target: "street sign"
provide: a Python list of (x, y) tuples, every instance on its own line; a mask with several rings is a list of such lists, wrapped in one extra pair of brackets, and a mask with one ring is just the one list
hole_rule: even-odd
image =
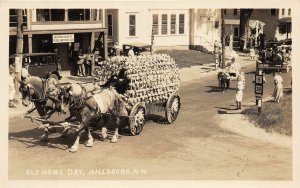
[(263, 75), (255, 74), (255, 94), (258, 96), (263, 95)]
[(53, 43), (67, 43), (74, 42), (74, 34), (63, 34), (59, 35), (53, 35)]

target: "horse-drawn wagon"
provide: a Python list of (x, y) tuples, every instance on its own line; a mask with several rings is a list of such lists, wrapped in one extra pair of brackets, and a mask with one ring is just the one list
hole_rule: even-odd
[[(159, 54), (147, 55), (132, 57), (116, 56), (102, 63), (97, 72), (98, 82), (93, 84), (101, 86), (88, 92), (84, 84), (58, 84), (54, 93), (59, 93), (55, 96), (49, 97), (46, 92), (47, 88), (46, 82), (37, 78), (28, 80), (28, 83), (22, 85), (22, 89), (23, 100), (30, 100), (36, 98), (36, 101), (43, 101), (40, 106), (44, 108), (44, 104), (50, 99), (56, 108), (51, 110), (49, 115), (45, 118), (25, 116), (43, 123), (45, 134), (41, 136), (42, 141), (48, 139), (48, 133), (51, 128), (63, 127), (65, 133), (70, 129), (74, 130), (77, 136), (75, 142), (69, 151), (75, 152), (78, 148), (81, 133), (84, 129), (88, 134), (87, 146), (92, 146), (93, 140), (89, 128), (93, 123), (97, 123), (103, 117), (112, 117), (117, 123), (120, 117), (126, 117), (130, 135), (138, 135), (142, 130), (146, 120), (145, 115), (164, 110), (165, 114), (164, 123), (173, 123), (178, 116), (181, 104), (178, 92), (180, 83), (179, 72), (174, 60), (167, 55)], [(67, 105), (71, 115), (62, 122), (53, 122), (48, 119), (54, 111), (63, 111)], [(116, 124), (115, 132), (111, 140), (113, 142), (117, 142), (119, 123)], [(102, 128), (102, 137), (106, 139), (107, 133), (105, 122)], [(38, 94), (43, 92), (43, 96)], [(43, 115), (48, 113), (44, 111)]]
[(176, 119), (179, 113), (181, 103), (178, 93), (180, 83), (179, 72), (174, 60), (167, 55), (163, 54), (156, 54), (154, 55), (149, 55), (137, 56), (132, 58), (130, 57), (117, 56), (104, 63), (99, 71), (98, 70), (99, 77), (102, 83), (108, 83), (111, 78), (114, 77), (113, 85), (116, 87), (117, 92), (121, 94), (125, 102), (128, 113), (130, 132), (133, 135), (137, 135), (142, 131), (145, 121), (145, 115), (163, 110), (165, 111), (165, 123), (173, 123)]

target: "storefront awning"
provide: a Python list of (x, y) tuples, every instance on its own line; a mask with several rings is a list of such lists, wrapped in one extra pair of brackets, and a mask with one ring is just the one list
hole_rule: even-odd
[(285, 17), (278, 20), (281, 22), (291, 22), (291, 17)]

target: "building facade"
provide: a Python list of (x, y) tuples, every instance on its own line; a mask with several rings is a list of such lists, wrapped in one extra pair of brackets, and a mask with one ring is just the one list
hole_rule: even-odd
[[(105, 15), (103, 9), (27, 9), (23, 11), (23, 34), (24, 44), (23, 51), (24, 53), (45, 52), (54, 52), (54, 49), (58, 49), (61, 62), (62, 70), (75, 70), (75, 64), (79, 50), (81, 50), (84, 54), (89, 48), (92, 50), (98, 50), (101, 56), (106, 57), (107, 55), (107, 38), (108, 30), (105, 26)], [(10, 9), (10, 45), (9, 49), (10, 55), (14, 54), (16, 50), (17, 33), (16, 22), (17, 18), (15, 9)]]
[[(24, 53), (41, 52), (54, 52), (54, 49), (58, 49), (60, 55), (62, 70), (69, 70), (74, 68), (79, 49), (85, 52), (90, 48), (95, 51), (99, 51), (100, 55), (106, 58), (108, 47), (113, 45), (117, 41), (121, 47), (124, 44), (139, 43), (149, 45), (153, 44), (157, 49), (162, 48), (180, 48), (213, 51), (213, 44), (215, 40), (220, 40), (221, 26), (221, 18), (220, 9), (139, 9), (120, 8), (116, 9), (27, 9), (23, 10), (24, 34)], [(17, 37), (16, 36), (16, 9), (10, 9), (10, 55), (15, 54)]]
[[(258, 28), (252, 27), (249, 32), (257, 36), (259, 32), (263, 32), (266, 36), (266, 40), (281, 40), (291, 38), (292, 29), (291, 18), (291, 8), (285, 8), (283, 9), (254, 9), (250, 17), (250, 21), (259, 23)], [(239, 36), (240, 14), (240, 9), (224, 9), (225, 27), (225, 32), (229, 34), (233, 34), (234, 37), (237, 41)]]

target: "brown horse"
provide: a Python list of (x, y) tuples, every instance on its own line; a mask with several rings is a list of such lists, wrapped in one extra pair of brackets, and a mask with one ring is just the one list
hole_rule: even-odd
[[(29, 114), (36, 110), (40, 116), (42, 121), (43, 120), (47, 121), (54, 112), (62, 113), (66, 113), (61, 107), (60, 102), (57, 97), (59, 92), (57, 87), (59, 82), (54, 78), (50, 78), (46, 80), (35, 76), (31, 76), (22, 81), (19, 89), (22, 95), (22, 104), (26, 107), (33, 103), (33, 108), (28, 111), (23, 115), (24, 117)], [(55, 129), (49, 127), (44, 129), (44, 134), (40, 138), (41, 141), (46, 141), (48, 136), (48, 131), (55, 131)]]
[[(86, 146), (91, 147), (93, 144), (93, 138), (91, 134), (89, 129), (89, 125), (95, 117), (101, 117), (102, 115), (107, 113), (112, 114), (113, 112), (115, 101), (122, 96), (116, 92), (114, 88), (100, 90), (97, 94), (90, 92), (86, 92), (85, 88), (80, 86), (79, 84), (72, 84), (66, 88), (64, 92), (60, 96), (62, 103), (62, 108), (68, 108), (70, 112), (70, 117), (66, 118), (65, 120), (67, 123), (76, 121), (80, 123), (76, 131), (76, 135), (77, 135), (76, 139), (74, 143), (71, 147), (69, 151), (71, 152), (75, 152), (78, 150), (79, 142), (83, 129), (87, 132), (88, 136), (88, 141), (86, 142)], [(115, 130), (114, 135), (111, 142), (117, 142), (118, 134), (118, 125), (119, 121), (117, 116), (113, 116), (117, 124)], [(102, 137), (105, 138), (107, 137), (107, 129), (105, 125), (102, 129)], [(127, 113), (124, 105), (123, 113)]]
[(21, 81), (19, 90), (20, 90), (22, 97), (22, 104), (27, 107), (28, 106), (32, 103), (34, 104), (34, 107), (28, 111), (25, 115), (32, 113), (36, 109), (38, 113), (43, 119), (47, 119), (55, 112), (61, 112), (65, 113), (65, 111), (62, 111), (60, 103), (53, 93), (55, 89), (58, 84), (58, 83), (55, 78), (50, 78), (46, 80), (39, 77), (33, 76), (31, 76), (22, 81)]

